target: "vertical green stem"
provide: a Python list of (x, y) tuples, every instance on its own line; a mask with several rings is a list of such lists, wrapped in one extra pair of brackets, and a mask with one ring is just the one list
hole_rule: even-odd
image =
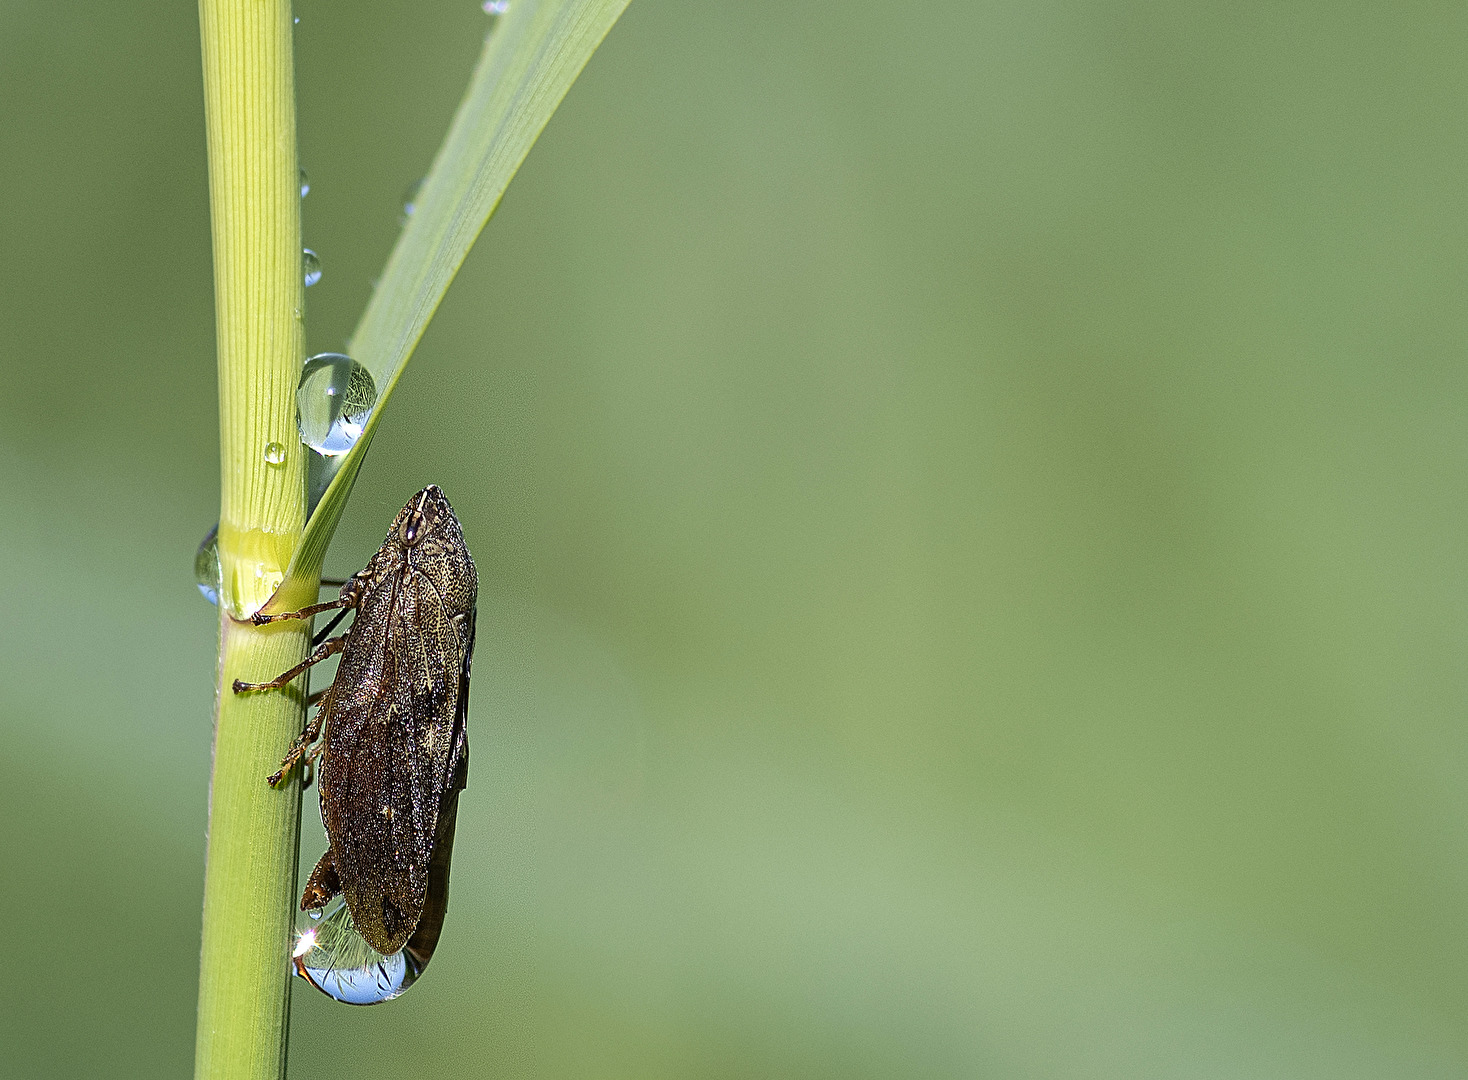
[[(223, 577), (217, 701), (198, 1009), (196, 1077), (277, 1078), (284, 1075), (290, 984), (288, 957), (300, 807), (298, 781), (272, 791), (264, 781), (303, 724), (304, 706), (298, 683), (290, 691), (234, 695), (231, 682), (270, 678), (303, 658), (310, 627), (295, 621), (259, 629), (237, 619), (263, 605), (281, 582), (305, 524), (305, 460), (296, 431), (294, 393), (303, 358), (303, 291), (290, 0), (200, 0), (216, 295), (222, 498), (218, 538)], [(278, 597), (279, 603), (294, 608), (315, 600), (314, 593)]]

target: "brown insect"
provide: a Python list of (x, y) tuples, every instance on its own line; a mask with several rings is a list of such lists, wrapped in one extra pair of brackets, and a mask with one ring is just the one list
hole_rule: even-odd
[[(404, 948), (431, 955), (441, 923), (459, 792), (466, 786), (468, 758), (466, 723), (478, 577), (456, 516), (440, 489), (430, 484), (404, 506), (369, 565), (344, 583), (337, 600), (286, 613), (253, 615), (256, 625), (343, 609), (318, 636), (308, 659), (266, 683), (234, 682), (235, 692), (281, 688), (315, 664), (340, 651), (342, 657), (335, 679), (323, 694), (315, 719), (297, 739), (269, 782), (277, 785), (293, 765), (319, 757), (320, 807), (330, 846), (309, 877), (301, 901), (302, 910), (318, 909), (342, 893), (359, 934), (384, 956)], [(327, 637), (350, 609), (357, 615), (345, 635)], [(433, 914), (413, 941), (426, 907)]]

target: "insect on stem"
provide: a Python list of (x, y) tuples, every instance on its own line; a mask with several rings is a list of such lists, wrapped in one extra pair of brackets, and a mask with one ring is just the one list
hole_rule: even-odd
[[(440, 489), (429, 485), (402, 508), (369, 566), (346, 582), (338, 599), (292, 611), (251, 616), (255, 626), (341, 609), (314, 638), (312, 653), (301, 663), (265, 683), (234, 682), (235, 692), (278, 689), (336, 652), (342, 661), (312, 723), (295, 739), (270, 783), (277, 785), (294, 765), (319, 760), (322, 817), (330, 844), (308, 883), (301, 907), (315, 909), (342, 893), (358, 934), (385, 957), (418, 940), (423, 963), (438, 935), (446, 905), (448, 867), (458, 795), (467, 782), (467, 707), (478, 578), (457, 517)], [(343, 636), (328, 637), (351, 609), (357, 616)]]

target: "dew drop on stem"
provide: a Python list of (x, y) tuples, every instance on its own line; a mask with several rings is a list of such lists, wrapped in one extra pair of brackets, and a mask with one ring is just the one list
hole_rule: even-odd
[(197, 586), (206, 600), (217, 606), (219, 592), (222, 587), (222, 572), (218, 549), (217, 535), (218, 527), (217, 522), (207, 533), (197, 549), (194, 562), (194, 569)]

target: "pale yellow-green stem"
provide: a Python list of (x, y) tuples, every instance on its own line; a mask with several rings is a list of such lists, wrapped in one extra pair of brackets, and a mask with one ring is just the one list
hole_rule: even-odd
[[(275, 1079), (284, 1076), (290, 988), (289, 943), (292, 925), (300, 804), (297, 779), (273, 791), (265, 781), (303, 724), (304, 704), (299, 682), (289, 691), (234, 695), (232, 681), (269, 679), (304, 658), (310, 627), (295, 621), (259, 629), (237, 619), (263, 606), (283, 577), (306, 522), (305, 453), (296, 431), (294, 393), (303, 361), (303, 283), (290, 0), (200, 0), (216, 300), (222, 494), (218, 538), (223, 580), (220, 595), (221, 626), (198, 1008), (196, 1077)], [(280, 604), (296, 608), (315, 601), (315, 592), (296, 585)]]

